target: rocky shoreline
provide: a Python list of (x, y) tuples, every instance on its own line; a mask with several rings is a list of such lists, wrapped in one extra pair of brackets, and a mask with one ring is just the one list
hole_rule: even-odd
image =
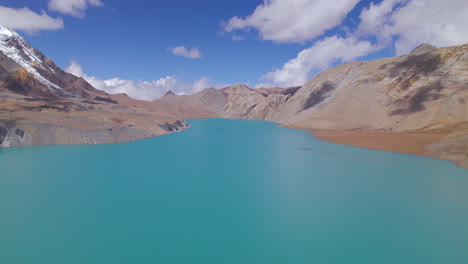
[(154, 132), (133, 126), (124, 127), (116, 129), (85, 130), (75, 128), (56, 125), (42, 124), (23, 124), (19, 126), (14, 125), (0, 124), (0, 148), (8, 148), (45, 145), (64, 145), (87, 144), (104, 144), (130, 142), (158, 136), (170, 133), (182, 131), (191, 127), (185, 120), (178, 120), (174, 123), (170, 123), (158, 124), (165, 131)]

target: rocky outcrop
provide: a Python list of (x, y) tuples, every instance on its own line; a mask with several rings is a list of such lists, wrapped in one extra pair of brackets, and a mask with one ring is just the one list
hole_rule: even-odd
[(0, 124), (0, 148), (4, 148), (17, 147), (31, 145), (32, 141), (32, 137), (20, 128), (15, 127), (14, 125)]
[(6, 128), (5, 127), (0, 125), (0, 145), (2, 145), (5, 140), (6, 140), (8, 136), (8, 132)]
[(167, 122), (163, 124), (160, 124), (159, 127), (160, 127), (166, 131), (169, 132), (178, 132), (186, 129), (191, 127), (186, 120), (177, 120), (176, 122), (172, 124)]
[(229, 99), (229, 103), (225, 106), (220, 116), (227, 118), (253, 119), (260, 120), (270, 120), (274, 121), (274, 117), (284, 106), (293, 95), (298, 91), (300, 87), (296, 87), (283, 89), (251, 89), (245, 86), (240, 89), (235, 86), (224, 88), (231, 95)]

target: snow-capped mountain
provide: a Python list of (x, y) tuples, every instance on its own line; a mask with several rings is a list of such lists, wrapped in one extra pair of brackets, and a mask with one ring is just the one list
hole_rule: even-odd
[(0, 25), (0, 79), (3, 83), (4, 88), (25, 95), (34, 95), (38, 97), (52, 98), (56, 99), (61, 98), (79, 97), (89, 99), (94, 99), (98, 97), (107, 97), (106, 93), (96, 89), (83, 79), (75, 76), (64, 71), (56, 65), (53, 61), (46, 57), (41, 52), (36, 49), (31, 47), (29, 43), (17, 33), (7, 28)]
[(32, 75), (43, 84), (49, 88), (55, 91), (61, 90), (62, 88), (54, 84), (41, 75), (34, 67), (39, 67), (43, 70), (48, 70), (53, 72), (54, 70), (47, 66), (44, 62), (36, 52), (20, 35), (0, 25), (0, 50), (3, 54), (11, 59), (26, 70), (26, 71)]
[(89, 144), (123, 142), (141, 139), (183, 130), (190, 127), (185, 121), (173, 116), (169, 116), (161, 111), (145, 108), (145, 102), (136, 101), (125, 95), (110, 95), (103, 91), (96, 89), (85, 80), (61, 69), (50, 59), (46, 57), (38, 50), (34, 48), (17, 33), (4, 27), (0, 26), (0, 148), (36, 145), (65, 144)]

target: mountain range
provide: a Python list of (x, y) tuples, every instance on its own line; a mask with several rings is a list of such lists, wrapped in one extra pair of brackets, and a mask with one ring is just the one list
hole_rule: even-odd
[(134, 100), (123, 94), (112, 95), (96, 89), (84, 80), (60, 69), (54, 62), (32, 47), (18, 34), (0, 26), (0, 147), (10, 147), (53, 144), (90, 144), (132, 141), (183, 130), (189, 128), (186, 118), (225, 118), (269, 120), (290, 128), (311, 129), (317, 137), (334, 142), (369, 148), (421, 155), (455, 161), (459, 166), (468, 167), (468, 44), (440, 49), (424, 43), (408, 55), (371, 61), (346, 63), (319, 73), (302, 86), (286, 88), (261, 88), (253, 89), (241, 84), (219, 89), (209, 88), (190, 95), (176, 95), (171, 92), (152, 102)]

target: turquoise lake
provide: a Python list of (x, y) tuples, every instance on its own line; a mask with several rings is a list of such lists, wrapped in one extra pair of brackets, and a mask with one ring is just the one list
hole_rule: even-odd
[(129, 143), (101, 145), (47, 146), (0, 150), (0, 264), (145, 264), (149, 263), (174, 264), (275, 264), (329, 263), (390, 264), (468, 264), (468, 170), (461, 169), (450, 162), (415, 156), (368, 150), (324, 142), (313, 138), (308, 131), (277, 128), (278, 124), (260, 121), (208, 119), (204, 120), (189, 120), (193, 128), (180, 133)]

